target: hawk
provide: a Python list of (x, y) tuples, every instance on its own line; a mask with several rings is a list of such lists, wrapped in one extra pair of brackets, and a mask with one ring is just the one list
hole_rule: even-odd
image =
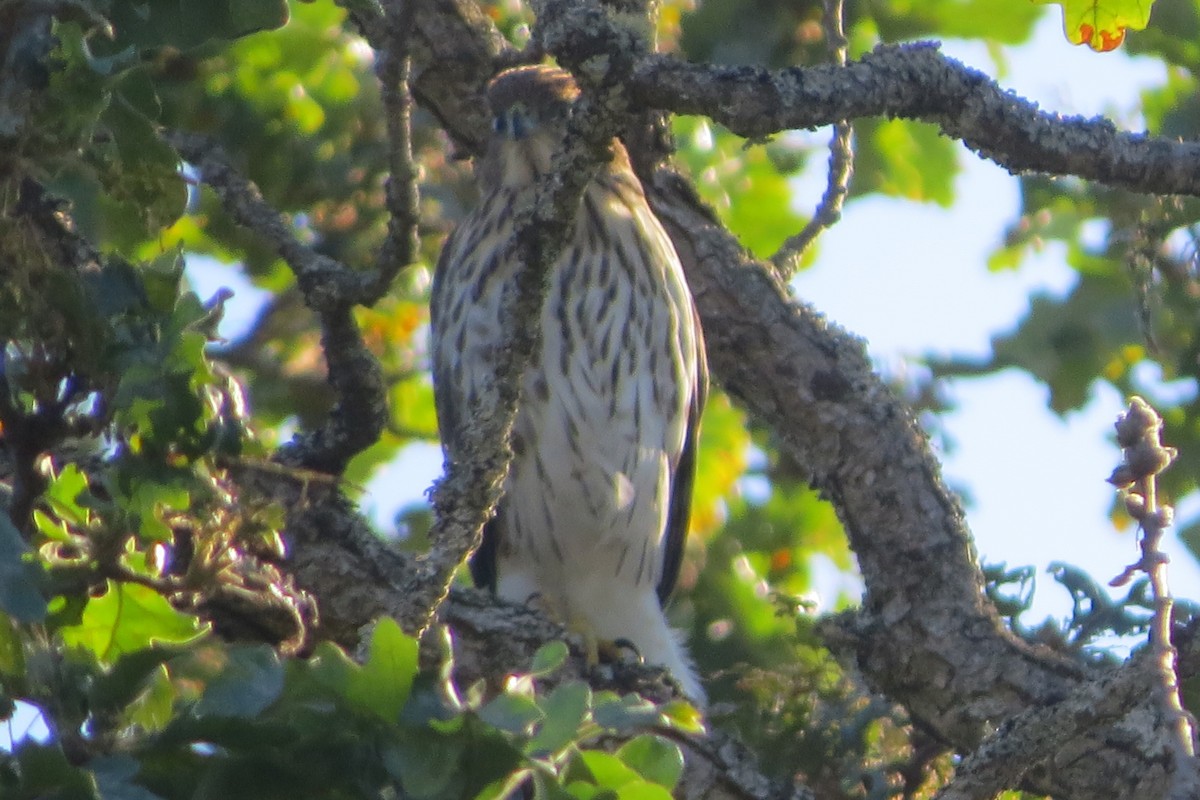
[[(599, 640), (629, 640), (647, 662), (665, 667), (691, 699), (703, 703), (704, 692), (678, 632), (669, 627), (663, 608), (678, 576), (689, 519), (699, 419), (706, 393), (707, 373), (698, 319), (677, 253), (650, 207), (621, 142), (613, 140), (611, 157), (586, 189), (567, 240), (548, 277), (548, 292), (540, 315), (541, 345), (521, 377), (521, 398), (511, 438), (513, 458), (500, 504), (470, 565), (475, 581), (511, 601), (534, 599)], [(431, 355), (437, 411), (446, 458), (456, 461), (468, 409), (494, 404), (491, 376), (496, 349), (502, 341), (501, 306), (520, 265), (514, 245), (513, 209), (550, 167), (579, 90), (569, 73), (546, 65), (507, 70), (489, 85), (488, 98), (494, 118), (493, 135), (476, 171), (482, 200), (446, 241), (436, 269), (431, 298)]]

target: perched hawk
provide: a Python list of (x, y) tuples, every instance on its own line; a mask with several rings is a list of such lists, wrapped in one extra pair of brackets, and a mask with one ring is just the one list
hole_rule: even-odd
[[(534, 599), (601, 640), (630, 640), (647, 662), (667, 667), (690, 698), (702, 703), (704, 693), (678, 633), (668, 626), (662, 605), (676, 582), (688, 525), (698, 425), (707, 379), (700, 328), (681, 266), (671, 241), (649, 207), (622, 143), (613, 141), (613, 156), (586, 189), (569, 238), (550, 272), (548, 294), (539, 318), (543, 342), (522, 377), (522, 396), (512, 436), (513, 459), (502, 502), (471, 565), (476, 582), (515, 602)], [(536, 177), (550, 169), (553, 150), (561, 142), (578, 89), (569, 74), (555, 67), (537, 66), (509, 70), (488, 87), (495, 131), (477, 171), (482, 190), (481, 204), (453, 233), (441, 253), (431, 292), (432, 360), (438, 417), (447, 458), (460, 459), (459, 442), (470, 408), (490, 405), (494, 354), (503, 338), (500, 319), (502, 299), (518, 268), (511, 211), (521, 196), (534, 191)]]

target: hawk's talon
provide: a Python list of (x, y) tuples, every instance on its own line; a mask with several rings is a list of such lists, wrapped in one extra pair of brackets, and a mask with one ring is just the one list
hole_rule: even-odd
[(632, 656), (631, 663), (644, 664), (645, 660), (640, 650), (634, 642), (624, 637), (619, 637), (609, 642), (604, 642), (608, 646), (605, 654), (612, 663), (629, 663), (626, 656)]

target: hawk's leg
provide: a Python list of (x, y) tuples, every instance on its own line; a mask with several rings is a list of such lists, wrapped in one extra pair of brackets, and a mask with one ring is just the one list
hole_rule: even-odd
[(593, 668), (601, 663), (619, 664), (628, 663), (644, 663), (644, 658), (635, 643), (623, 636), (611, 640), (598, 636), (593, 629), (585, 614), (578, 611), (572, 611), (565, 602), (551, 600), (543, 592), (534, 592), (526, 598), (525, 604), (540, 611), (571, 633), (579, 636), (583, 643), (585, 657), (587, 666)]

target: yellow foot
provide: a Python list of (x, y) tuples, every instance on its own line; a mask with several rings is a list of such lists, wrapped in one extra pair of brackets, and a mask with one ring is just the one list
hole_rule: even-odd
[(539, 592), (531, 595), (526, 599), (526, 604), (539, 610), (582, 640), (587, 666), (592, 669), (601, 663), (643, 663), (642, 655), (634, 643), (628, 639), (620, 638), (613, 640), (603, 639), (595, 634), (585, 616), (576, 611), (571, 611), (562, 602), (557, 602)]

